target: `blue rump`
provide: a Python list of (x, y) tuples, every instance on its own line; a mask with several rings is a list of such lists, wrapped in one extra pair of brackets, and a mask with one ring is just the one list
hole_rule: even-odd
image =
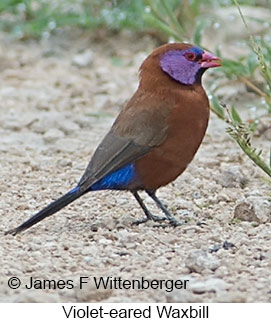
[(111, 173), (110, 173), (95, 183), (90, 187), (90, 191), (101, 190), (110, 189), (114, 190), (115, 189), (124, 189), (128, 188), (131, 183), (135, 180), (136, 180), (136, 172), (134, 163), (131, 163)]

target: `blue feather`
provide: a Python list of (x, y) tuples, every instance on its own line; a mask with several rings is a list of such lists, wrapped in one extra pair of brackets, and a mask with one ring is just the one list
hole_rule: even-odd
[(92, 185), (90, 189), (92, 191), (96, 190), (115, 189), (125, 189), (135, 180), (136, 180), (137, 176), (134, 163), (131, 163), (107, 175), (103, 178)]

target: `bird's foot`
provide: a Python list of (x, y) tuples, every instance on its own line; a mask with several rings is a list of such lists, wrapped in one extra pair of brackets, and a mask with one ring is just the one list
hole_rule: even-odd
[(165, 220), (167, 220), (170, 222), (166, 223), (155, 224), (154, 227), (160, 227), (165, 228), (170, 226), (174, 227), (181, 226), (183, 223), (180, 222), (173, 217), (170, 219), (166, 218)]
[(4, 235), (13, 235), (14, 236), (19, 232), (17, 228), (15, 228), (10, 230), (9, 230), (5, 232), (4, 231)]
[(166, 214), (168, 222), (169, 220), (169, 225), (171, 226), (175, 226), (174, 227), (182, 225), (182, 223), (180, 222), (173, 216), (168, 212)]
[(177, 227), (175, 226), (180, 226), (183, 224), (177, 220), (173, 217), (169, 219), (169, 224), (172, 226)]
[(144, 218), (140, 219), (139, 219), (133, 222), (132, 225), (138, 225), (144, 223), (145, 223), (150, 220), (154, 221), (155, 222), (159, 222), (164, 221), (168, 218), (164, 217), (156, 216), (151, 214), (147, 214), (149, 215)]

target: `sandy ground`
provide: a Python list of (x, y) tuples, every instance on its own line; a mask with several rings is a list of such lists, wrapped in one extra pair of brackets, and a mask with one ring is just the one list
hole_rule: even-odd
[[(137, 85), (137, 70), (144, 57), (156, 44), (148, 37), (140, 37), (127, 34), (101, 41), (82, 35), (53, 37), (50, 41), (21, 43), (10, 40), (1, 34), (0, 84), (0, 153), (0, 255), (0, 302), (239, 302), (271, 302), (270, 186), (261, 172), (243, 155), (236, 145), (225, 132), (223, 122), (212, 116), (206, 137), (195, 159), (184, 174), (173, 183), (159, 190), (158, 195), (168, 206), (178, 219), (186, 222), (182, 227), (156, 227), (152, 222), (137, 226), (130, 225), (134, 220), (143, 217), (142, 212), (129, 192), (96, 192), (83, 197), (61, 211), (56, 215), (43, 221), (24, 233), (15, 237), (3, 235), (4, 231), (15, 226), (74, 186), (82, 174), (95, 148), (109, 128), (123, 103), (130, 97)], [(186, 289), (175, 289), (171, 292), (161, 289), (136, 290), (128, 289), (97, 289), (93, 283), (93, 277), (109, 277), (128, 279), (190, 280)], [(30, 276), (34, 279), (69, 280), (74, 282), (73, 288), (41, 289), (28, 289), (23, 286), (29, 282)], [(8, 279), (14, 276), (20, 278), (22, 283), (20, 288), (13, 290), (8, 287)], [(89, 276), (89, 282), (80, 289), (79, 276)], [(147, 196), (143, 195), (153, 213), (159, 212)], [(204, 83), (212, 81), (212, 74), (208, 72)], [(252, 93), (245, 93), (247, 100), (255, 99)]]

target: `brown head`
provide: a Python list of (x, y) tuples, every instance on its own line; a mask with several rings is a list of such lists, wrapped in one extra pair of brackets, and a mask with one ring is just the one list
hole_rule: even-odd
[(140, 68), (140, 74), (141, 84), (145, 87), (149, 85), (154, 86), (158, 86), (170, 80), (173, 83), (178, 83), (184, 85), (188, 85), (201, 84), (201, 79), (204, 72), (209, 68), (221, 66), (220, 59), (208, 52), (200, 48), (190, 44), (180, 43), (170, 43), (162, 46), (154, 50), (144, 61)]

